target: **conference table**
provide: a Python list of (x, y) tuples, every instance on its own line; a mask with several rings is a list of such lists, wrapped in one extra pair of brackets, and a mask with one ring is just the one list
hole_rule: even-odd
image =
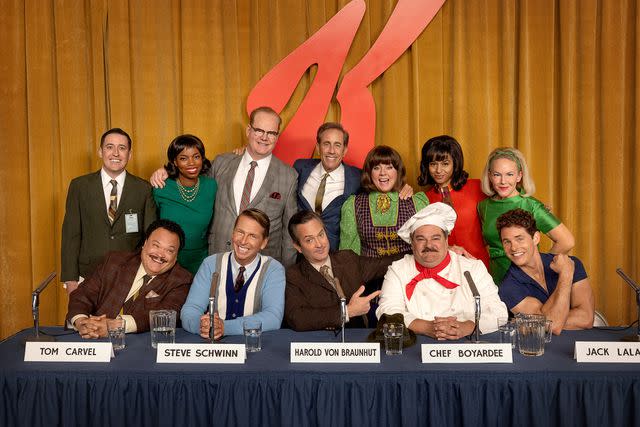
[[(22, 331), (0, 343), (0, 426), (165, 426), (234, 426), (366, 426), (370, 425), (533, 426), (565, 425), (588, 426), (617, 426), (640, 425), (640, 364), (577, 363), (573, 357), (575, 341), (616, 341), (630, 331), (610, 330), (566, 331), (547, 344), (544, 356), (526, 357), (513, 350), (513, 364), (425, 364), (421, 363), (420, 344), (438, 342), (427, 337), (419, 337), (416, 345), (404, 349), (403, 355), (387, 356), (382, 351), (380, 364), (312, 364), (290, 363), (290, 342), (338, 342), (340, 338), (330, 331), (300, 332), (284, 329), (262, 333), (262, 351), (248, 354), (246, 364), (157, 364), (149, 333), (126, 335), (127, 346), (108, 363), (64, 363), (24, 362), (24, 339), (32, 330)], [(370, 330), (351, 329), (346, 331), (346, 342), (364, 342)], [(204, 342), (199, 338), (180, 329), (176, 331), (176, 343)], [(76, 333), (56, 337), (58, 341), (82, 341)], [(224, 337), (223, 343), (243, 343), (243, 337)], [(481, 337), (489, 342), (498, 342), (497, 332)], [(63, 334), (63, 328), (42, 328), (50, 334)]]

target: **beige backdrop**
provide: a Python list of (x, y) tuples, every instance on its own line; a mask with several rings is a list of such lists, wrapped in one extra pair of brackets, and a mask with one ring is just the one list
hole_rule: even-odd
[[(96, 150), (101, 132), (116, 125), (131, 132), (134, 142), (130, 171), (145, 178), (164, 161), (167, 143), (177, 134), (188, 132), (202, 136), (210, 156), (241, 145), (246, 121), (245, 98), (260, 77), (318, 29), (349, 1), (323, 0), (0, 0), (0, 89), (0, 136), (5, 146), (0, 162), (0, 338), (30, 325), (30, 293), (37, 282), (59, 268), (60, 234), (69, 179), (99, 168)], [(574, 253), (584, 261), (596, 292), (596, 303), (614, 325), (635, 320), (634, 295), (614, 272), (619, 265), (633, 277), (640, 278), (638, 195), (640, 151), (636, 147), (638, 115), (638, 5), (636, 1), (596, 0), (448, 0), (430, 25), (404, 55), (371, 86), (377, 109), (376, 141), (398, 148), (407, 163), (410, 183), (415, 186), (421, 145), (430, 137), (447, 132), (462, 141), (471, 177), (478, 177), (489, 150), (502, 145), (519, 147), (527, 156), (538, 188), (537, 197), (546, 202), (578, 237)], [(373, 43), (395, 7), (395, 0), (370, 0), (344, 69), (353, 67)], [(59, 286), (49, 286), (41, 301), (42, 324), (61, 324), (66, 310), (67, 296)], [(313, 75), (311, 70), (300, 83), (283, 116), (286, 123), (296, 110)], [(339, 120), (339, 107), (333, 104), (327, 119)]]

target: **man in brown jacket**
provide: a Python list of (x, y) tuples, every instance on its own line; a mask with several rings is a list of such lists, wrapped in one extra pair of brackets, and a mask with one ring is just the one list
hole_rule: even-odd
[(364, 282), (383, 277), (388, 267), (397, 257), (372, 258), (360, 256), (349, 250), (344, 250), (329, 254), (330, 243), (322, 219), (315, 212), (301, 211), (293, 215), (288, 225), (288, 230), (297, 251), (304, 256), (303, 260), (286, 269), (285, 314), (286, 323), (296, 331), (335, 329), (341, 327), (340, 294), (343, 294), (347, 302), (347, 327), (369, 327), (366, 316), (370, 309), (371, 300), (379, 295), (381, 291), (376, 291), (364, 297), (365, 288)]
[(121, 315), (126, 321), (126, 333), (144, 332), (149, 330), (149, 310), (167, 309), (179, 312), (187, 296), (193, 275), (176, 263), (178, 251), (184, 246), (184, 233), (178, 224), (168, 220), (157, 220), (147, 229), (145, 242), (140, 252), (117, 252), (109, 253), (95, 271), (71, 294), (68, 307), (67, 322), (77, 330), (83, 338), (107, 337), (106, 321)]

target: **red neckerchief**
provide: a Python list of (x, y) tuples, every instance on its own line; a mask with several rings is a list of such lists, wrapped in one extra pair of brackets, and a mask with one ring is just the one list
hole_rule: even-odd
[(422, 280), (431, 278), (435, 280), (447, 289), (453, 289), (459, 286), (459, 285), (448, 280), (437, 274), (449, 265), (451, 258), (448, 252), (446, 256), (442, 262), (433, 268), (428, 268), (421, 265), (415, 260), (415, 266), (420, 273), (412, 279), (406, 286), (406, 290), (407, 298), (410, 300), (417, 284)]

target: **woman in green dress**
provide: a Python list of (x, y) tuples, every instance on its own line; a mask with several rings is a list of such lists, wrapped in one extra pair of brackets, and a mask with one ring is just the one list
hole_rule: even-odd
[(490, 271), (496, 285), (500, 284), (510, 265), (510, 261), (506, 256), (496, 226), (497, 218), (504, 213), (517, 208), (531, 212), (535, 219), (537, 228), (548, 236), (553, 242), (550, 252), (567, 254), (575, 244), (573, 235), (565, 225), (546, 208), (544, 204), (532, 196), (535, 191), (535, 185), (530, 175), (526, 162), (522, 153), (513, 147), (495, 149), (489, 156), (482, 175), (482, 191), (490, 197), (478, 203), (478, 211), (482, 224), (482, 235), (489, 248), (490, 262)]
[(404, 200), (400, 198), (398, 191), (405, 185), (406, 170), (398, 152), (389, 146), (376, 146), (368, 154), (365, 160), (360, 183), (365, 192), (350, 196), (344, 203), (341, 210), (340, 235), (340, 249), (349, 249), (359, 254), (372, 257), (410, 253), (411, 246), (397, 236), (397, 230), (418, 211), (429, 204), (428, 197), (421, 191)]
[(203, 260), (208, 254), (208, 242), (207, 237), (209, 226), (213, 217), (214, 202), (217, 190), (217, 184), (215, 180), (205, 175), (212, 165), (206, 157), (204, 145), (200, 139), (193, 135), (185, 134), (177, 137), (171, 142), (167, 150), (168, 163), (165, 165), (168, 175), (164, 188), (153, 188), (153, 195), (159, 210), (160, 218), (169, 219), (178, 223), (184, 230), (186, 238), (184, 248), (178, 253), (178, 263), (195, 275)]

